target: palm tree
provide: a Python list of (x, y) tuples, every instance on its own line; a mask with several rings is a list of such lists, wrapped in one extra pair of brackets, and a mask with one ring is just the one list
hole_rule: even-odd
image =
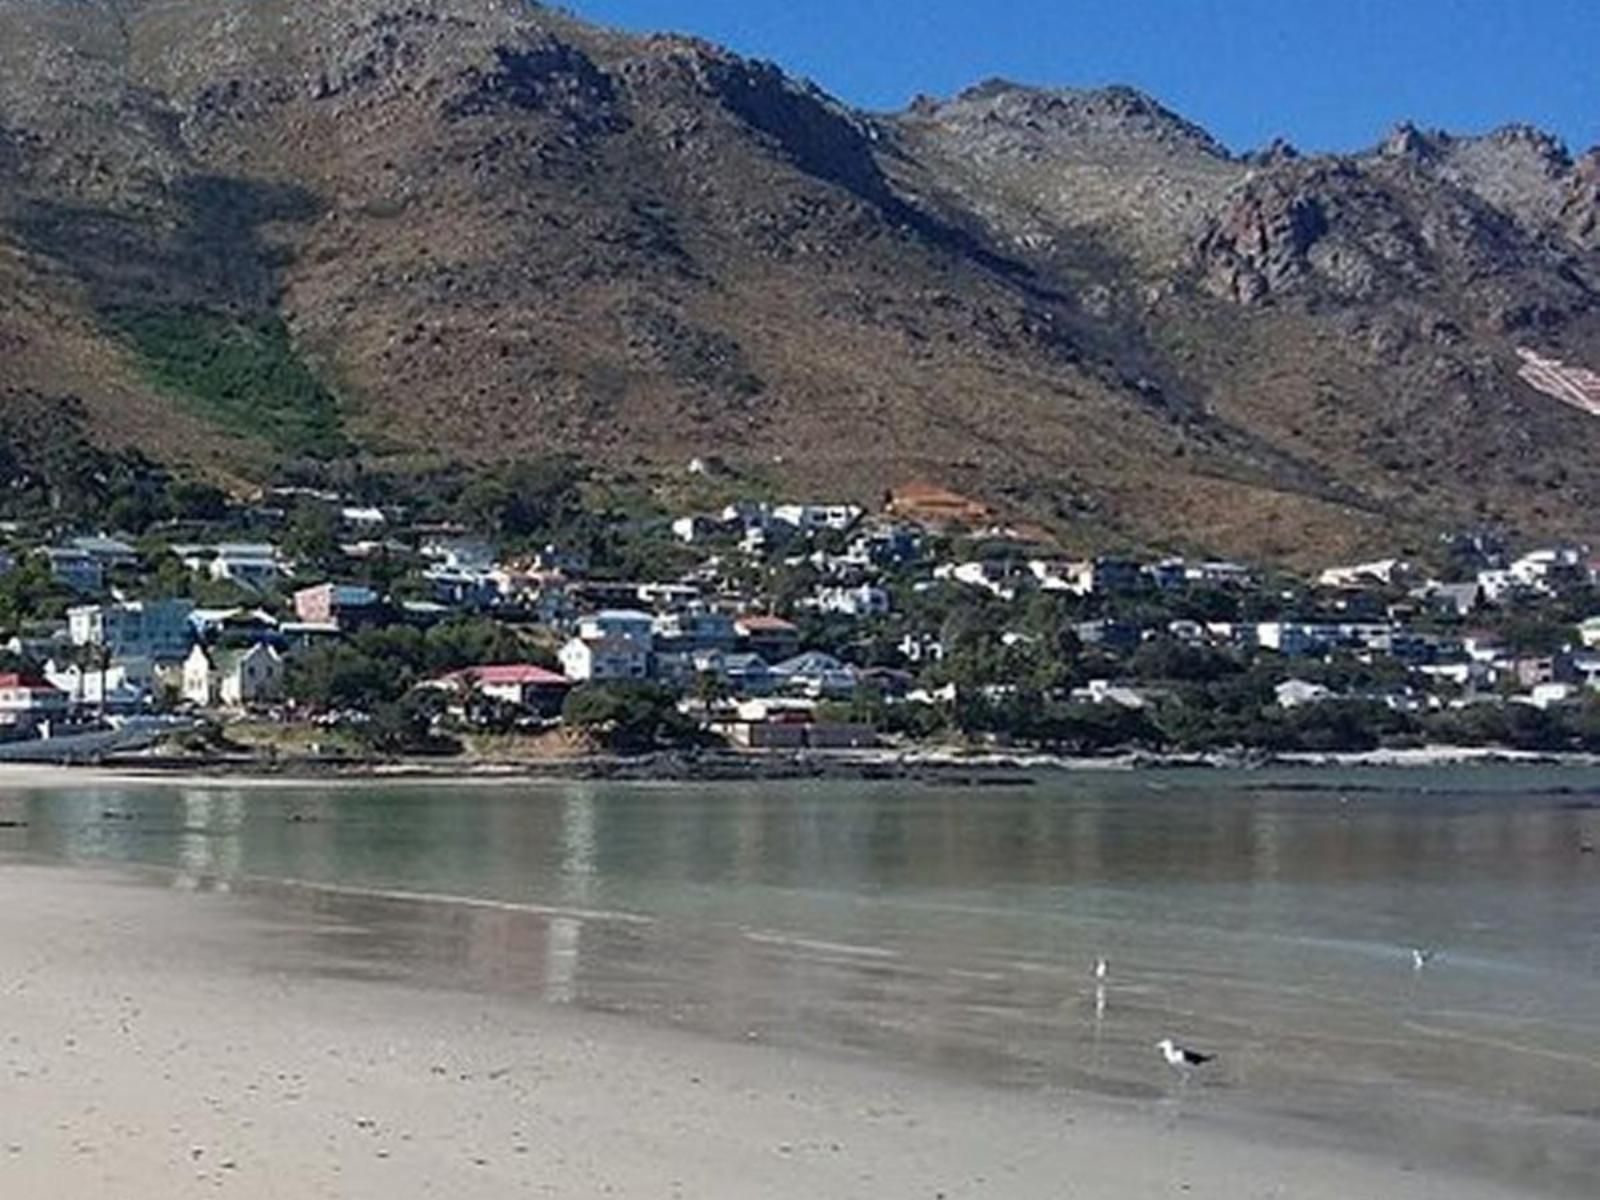
[(91, 656), (94, 664), (98, 669), (100, 678), (99, 699), (99, 722), (104, 725), (107, 714), (107, 675), (112, 656), (109, 646), (102, 644), (91, 647)]

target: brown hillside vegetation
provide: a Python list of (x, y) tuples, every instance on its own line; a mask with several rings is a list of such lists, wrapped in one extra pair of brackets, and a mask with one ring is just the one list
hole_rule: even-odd
[(1070, 544), (1117, 543), (1311, 560), (1488, 523), (1529, 535), (1591, 534), (1600, 493), (1600, 422), (1519, 380), (1520, 346), (1600, 369), (1597, 165), (1524, 128), (1468, 140), (1404, 128), (1368, 156), (1303, 158), (1285, 146), (1242, 160), (1148, 98), (1128, 90), (1043, 92), (996, 82), (889, 117), (859, 114), (776, 69), (683, 37), (625, 37), (518, 0), (0, 1), (0, 388), (49, 401), (103, 446), (134, 445), (167, 462), (261, 477), (287, 456), (354, 452), (384, 461), (496, 460), (566, 449), (611, 469), (659, 470), (712, 454), (804, 493), (877, 501), (893, 486), (928, 481), (1046, 524)]

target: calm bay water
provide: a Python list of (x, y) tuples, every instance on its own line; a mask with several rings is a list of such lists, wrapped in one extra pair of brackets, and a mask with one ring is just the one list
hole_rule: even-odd
[[(1012, 789), (869, 783), (456, 786), (412, 783), (259, 788), (127, 784), (7, 792), (0, 813), (27, 826), (0, 831), (0, 855), (161, 867), (183, 887), (239, 890), (272, 915), (278, 931), (255, 947), (265, 969), (323, 971), (494, 990), (674, 1024), (1032, 1088), (1088, 1090), (1206, 1120), (1286, 1122), (1302, 1134), (1522, 1181), (1532, 1193), (1600, 1195), (1600, 853), (1600, 771), (1487, 768), (1420, 772), (1082, 775)], [(1179, 1089), (1155, 1056), (1153, 1041), (1168, 1034), (1221, 1054), (1214, 1074)], [(1427, 970), (1413, 970), (1411, 947), (1438, 948)], [(1090, 974), (1099, 956), (1111, 962), (1103, 990)]]

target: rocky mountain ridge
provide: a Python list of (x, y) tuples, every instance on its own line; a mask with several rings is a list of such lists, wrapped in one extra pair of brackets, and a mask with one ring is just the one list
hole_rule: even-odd
[[(1574, 156), (1547, 135), (1516, 125), (1476, 139), (1402, 128), (1368, 154), (1318, 157), (1281, 145), (1243, 157), (1134, 89), (1041, 90), (995, 81), (894, 114), (861, 114), (801, 81), (693, 38), (624, 36), (520, 0), (338, 0), (215, 5), (203, 0), (0, 0), (0, 393), (71, 422), (92, 439), (235, 480), (264, 477), (291, 455), (351, 451), (389, 468), (565, 451), (646, 477), (715, 454), (781, 488), (871, 497), (915, 477), (953, 485), (1053, 527), (1068, 544), (1137, 544), (1291, 559), (1331, 556), (1483, 523), (1534, 536), (1587, 536), (1600, 493), (1600, 424), (1519, 378), (1521, 349), (1600, 367), (1600, 151)], [(342, 433), (330, 441), (323, 416), (332, 404)]]

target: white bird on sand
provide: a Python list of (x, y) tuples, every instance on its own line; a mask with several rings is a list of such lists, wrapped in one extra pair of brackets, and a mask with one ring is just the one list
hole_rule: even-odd
[(1420, 971), (1430, 965), (1436, 956), (1437, 950), (1422, 948), (1413, 948), (1412, 953), (1413, 970)]
[(1168, 1065), (1180, 1072), (1186, 1081), (1192, 1071), (1215, 1060), (1215, 1055), (1203, 1053), (1178, 1044), (1172, 1038), (1165, 1038), (1156, 1044), (1156, 1048), (1160, 1051)]

